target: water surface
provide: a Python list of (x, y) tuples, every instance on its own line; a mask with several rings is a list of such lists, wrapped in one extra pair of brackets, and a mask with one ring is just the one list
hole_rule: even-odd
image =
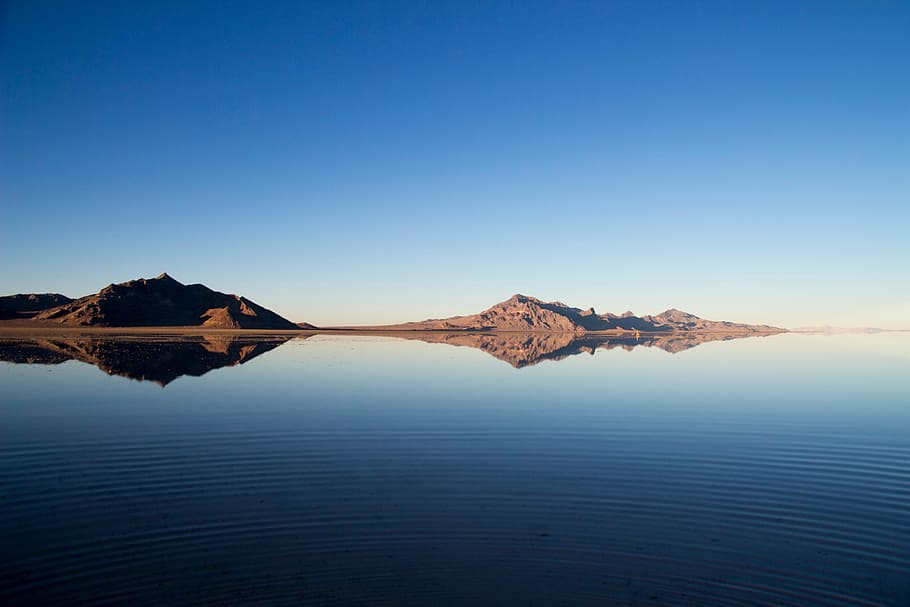
[(0, 602), (4, 605), (140, 604), (587, 605), (910, 605), (910, 379), (910, 338), (900, 334), (833, 336), (788, 335), (667, 347), (651, 344), (588, 344), (501, 340), (490, 345), (435, 343), (386, 337), (311, 336), (305, 339), (43, 339), (0, 339), (0, 513)]

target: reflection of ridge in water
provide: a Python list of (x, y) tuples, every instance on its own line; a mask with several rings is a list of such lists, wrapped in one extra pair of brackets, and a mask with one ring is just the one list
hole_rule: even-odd
[(630, 351), (636, 347), (655, 347), (670, 353), (677, 353), (711, 341), (722, 341), (755, 336), (748, 334), (694, 333), (680, 334), (597, 335), (593, 334), (579, 335), (571, 333), (491, 333), (461, 332), (456, 333), (432, 332), (402, 333), (394, 336), (434, 343), (439, 343), (477, 348), (517, 368), (534, 365), (544, 360), (561, 360), (570, 356), (583, 353), (593, 354), (598, 349), (609, 349), (620, 348)]
[(164, 386), (184, 375), (200, 376), (213, 369), (241, 364), (286, 342), (290, 337), (262, 337), (248, 338), (226, 335), (190, 336), (175, 338), (104, 337), (81, 335), (76, 337), (58, 336), (10, 340), (0, 340), (0, 361), (29, 364), (59, 364), (72, 359), (97, 366), (109, 375), (116, 375), (142, 381), (152, 381)]

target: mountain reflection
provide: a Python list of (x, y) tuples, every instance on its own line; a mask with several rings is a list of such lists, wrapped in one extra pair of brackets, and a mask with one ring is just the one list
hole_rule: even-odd
[(227, 335), (188, 336), (163, 341), (159, 338), (82, 336), (58, 336), (0, 341), (0, 360), (13, 363), (54, 365), (73, 360), (95, 365), (108, 374), (143, 381), (151, 381), (165, 386), (181, 376), (200, 376), (214, 369), (242, 364), (288, 341), (290, 337), (247, 338)]
[[(138, 336), (60, 335), (0, 340), (0, 361), (23, 364), (57, 365), (72, 360), (95, 365), (106, 373), (141, 381), (151, 381), (165, 386), (181, 376), (200, 376), (214, 369), (242, 364), (293, 339), (307, 339), (315, 334), (294, 336), (254, 336), (220, 335), (169, 337)], [(354, 335), (379, 335), (435, 343), (476, 348), (517, 368), (529, 367), (545, 360), (557, 361), (582, 353), (594, 354), (595, 350), (620, 348), (629, 351), (637, 347), (654, 347), (672, 353), (680, 352), (710, 341), (738, 339), (751, 336), (747, 334), (719, 334), (715, 333), (612, 335), (558, 333), (422, 332), (371, 333), (358, 331)]]
[(629, 351), (637, 347), (655, 347), (670, 353), (678, 353), (712, 341), (723, 341), (755, 336), (748, 334), (725, 334), (715, 333), (602, 335), (592, 334), (578, 335), (570, 333), (472, 333), (468, 332), (450, 333), (415, 333), (395, 333), (396, 337), (419, 340), (430, 343), (439, 343), (476, 348), (517, 368), (531, 366), (545, 360), (559, 361), (570, 356), (585, 353), (594, 355), (595, 350), (620, 348)]

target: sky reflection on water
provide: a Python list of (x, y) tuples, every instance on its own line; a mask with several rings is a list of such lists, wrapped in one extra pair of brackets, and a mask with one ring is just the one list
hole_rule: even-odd
[(648, 604), (903, 605), (910, 597), (906, 574), (910, 541), (910, 381), (907, 377), (908, 335), (833, 336), (791, 335), (708, 343), (674, 355), (655, 348), (600, 350), (518, 369), (480, 350), (385, 337), (317, 336), (289, 341), (243, 362), (159, 385), (102, 372), (75, 360), (55, 365), (0, 364), (4, 401), (0, 413), (0, 515), (0, 540), (15, 552), (1, 571), (0, 599), (13, 606), (58, 600), (150, 602), (150, 582), (170, 604), (197, 604), (218, 596), (243, 597), (260, 603), (495, 604), (508, 601), (577, 604)]

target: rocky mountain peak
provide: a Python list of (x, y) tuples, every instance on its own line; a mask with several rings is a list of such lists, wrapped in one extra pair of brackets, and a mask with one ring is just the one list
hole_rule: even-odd
[(98, 293), (64, 305), (48, 309), (36, 315), (34, 319), (72, 325), (118, 327), (149, 326), (203, 326), (217, 328), (299, 330), (295, 324), (273, 312), (244, 298), (215, 291), (200, 284), (184, 285), (165, 273), (153, 279), (144, 278), (107, 286)]

